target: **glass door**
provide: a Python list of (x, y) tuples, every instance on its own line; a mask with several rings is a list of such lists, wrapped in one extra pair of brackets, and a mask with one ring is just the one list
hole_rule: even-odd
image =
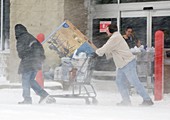
[(127, 28), (127, 27), (131, 27), (133, 31), (133, 35), (135, 39), (136, 40), (140, 40), (143, 45), (147, 45), (148, 43), (149, 37), (147, 36), (150, 36), (148, 32), (147, 32), (149, 27), (148, 20), (149, 16), (148, 18), (148, 12), (146, 11), (124, 11), (126, 12), (121, 12), (120, 27), (120, 31), (122, 35), (124, 35)]
[(152, 44), (154, 47), (154, 35), (157, 30), (163, 30), (165, 39), (164, 44), (164, 48), (170, 48), (170, 10), (154, 10), (154, 12), (153, 10), (151, 14), (152, 18), (151, 17), (152, 21)]
[(149, 10), (147, 11), (125, 11), (121, 12), (120, 30), (120, 31), (123, 35), (126, 28), (126, 27), (130, 26), (133, 28), (134, 34), (138, 40), (139, 39), (142, 43), (142, 44), (147, 46), (150, 47), (154, 46), (154, 35), (157, 30), (163, 30), (165, 35), (165, 48), (170, 48), (170, 10)]

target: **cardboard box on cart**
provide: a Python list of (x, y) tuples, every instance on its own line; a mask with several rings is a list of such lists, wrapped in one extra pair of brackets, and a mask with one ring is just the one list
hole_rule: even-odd
[[(69, 64), (70, 57), (74, 54), (75, 50), (80, 49), (86, 49), (84, 50), (88, 53), (91, 53), (95, 51), (96, 50), (96, 46), (83, 34), (73, 25), (70, 21), (66, 20), (51, 33), (42, 44), (48, 44), (49, 48), (55, 51), (59, 56), (61, 58), (62, 66), (61, 68), (56, 68), (55, 72), (54, 77), (55, 80), (64, 81), (68, 81), (70, 77), (71, 74), (75, 76), (75, 73), (70, 73), (69, 71), (73, 71), (75, 72), (75, 69), (72, 69), (72, 67), (70, 63)], [(73, 77), (72, 75), (71, 78)]]
[(48, 46), (52, 48), (50, 49), (54, 49), (60, 57), (68, 57), (72, 55), (73, 55), (74, 51), (79, 48), (83, 45), (86, 44), (87, 46), (88, 44), (92, 51), (96, 49), (96, 46), (82, 33), (73, 25), (70, 21), (66, 20), (58, 27), (44, 40), (42, 44), (47, 43), (45, 42), (49, 43), (50, 46)]

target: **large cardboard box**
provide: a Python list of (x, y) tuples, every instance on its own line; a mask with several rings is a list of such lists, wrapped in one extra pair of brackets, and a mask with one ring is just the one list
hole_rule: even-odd
[(79, 48), (81, 47), (81, 48), (85, 49), (89, 52), (91, 52), (95, 51), (96, 47), (90, 40), (75, 27), (70, 21), (66, 20), (59, 26), (44, 40), (42, 44), (47, 43), (48, 43), (50, 48), (56, 51), (59, 56), (62, 57), (67, 57), (73, 55), (74, 51)]

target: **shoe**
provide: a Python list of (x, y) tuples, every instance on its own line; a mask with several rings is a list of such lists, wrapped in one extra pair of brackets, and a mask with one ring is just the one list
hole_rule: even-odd
[(153, 101), (151, 100), (145, 100), (142, 102), (143, 103), (139, 105), (143, 106), (149, 106), (154, 105)]
[(122, 102), (115, 104), (118, 106), (131, 106), (131, 102), (126, 102), (122, 101)]
[(44, 97), (40, 97), (39, 104), (43, 103), (49, 95), (48, 95)]
[(25, 100), (21, 102), (18, 102), (18, 104), (32, 104), (32, 101)]
[(54, 98), (50, 96), (48, 96), (47, 100), (46, 98), (46, 103), (49, 104), (56, 103), (56, 102), (55, 98)]
[(43, 97), (41, 97), (39, 101), (39, 104), (44, 103), (51, 104), (52, 103), (56, 103), (56, 100), (52, 97), (48, 95), (49, 96)]

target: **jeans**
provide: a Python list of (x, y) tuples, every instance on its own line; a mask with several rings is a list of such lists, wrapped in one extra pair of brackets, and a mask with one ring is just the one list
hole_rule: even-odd
[(137, 92), (143, 99), (144, 100), (151, 100), (151, 99), (146, 91), (144, 87), (141, 83), (137, 75), (136, 66), (136, 61), (134, 58), (132, 61), (127, 64), (127, 65), (122, 68), (118, 68), (117, 70), (116, 77), (116, 83), (118, 87), (118, 89), (124, 102), (128, 103), (131, 102), (130, 99), (129, 95), (129, 91), (127, 83), (127, 79), (129, 82), (129, 83), (133, 85)]
[(45, 97), (49, 95), (48, 94), (42, 87), (41, 89), (40, 85), (35, 81), (35, 77), (37, 73), (37, 71), (32, 71), (28, 72), (22, 73), (22, 81), (23, 95), (24, 100), (30, 101), (32, 100), (30, 94), (30, 88), (32, 88), (35, 92), (35, 93), (41, 97)]

